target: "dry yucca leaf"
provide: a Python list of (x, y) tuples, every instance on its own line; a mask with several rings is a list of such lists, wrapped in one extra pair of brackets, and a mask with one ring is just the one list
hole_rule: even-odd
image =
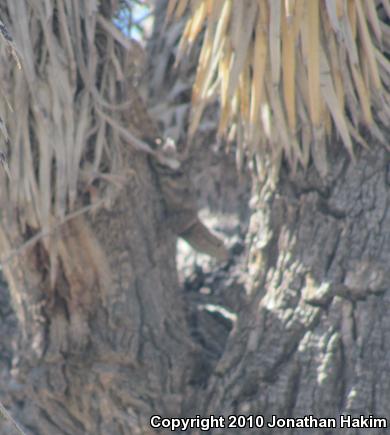
[(343, 111), (343, 109), (339, 104), (332, 82), (330, 70), (325, 54), (322, 51), (321, 56), (321, 88), (323, 97), (326, 103), (331, 114), (338, 131), (347, 149), (352, 157), (354, 156), (352, 143)]
[(295, 52), (296, 39), (295, 34), (295, 27), (293, 21), (293, 14), (292, 5), (285, 9), (285, 15), (282, 21), (282, 60), (283, 88), (284, 98), (288, 119), (289, 127), (292, 132), (296, 132), (296, 107), (295, 84), (296, 55)]
[(375, 4), (372, 0), (364, 0), (364, 10), (365, 14), (367, 17), (376, 38), (376, 42), (380, 45), (382, 40), (382, 35), (380, 21), (378, 17), (376, 9)]
[[(390, 123), (389, 96), (383, 85), (390, 83), (388, 58), (390, 31), (388, 22), (378, 10), (382, 6), (388, 12), (389, 0), (373, 2), (368, 0), (219, 0), (212, 5), (205, 1), (205, 10), (210, 11), (197, 21), (197, 30), (205, 26), (207, 37), (202, 48), (200, 64), (194, 88), (194, 105), (203, 105), (209, 89), (217, 83), (221, 102), (221, 117), (218, 130), (220, 134), (227, 134), (232, 123), (237, 123), (236, 131), (244, 141), (248, 150), (259, 149), (258, 144), (268, 142), (269, 148), (275, 156), (280, 156), (281, 148), (292, 166), (299, 162), (303, 166), (307, 165), (311, 154), (321, 174), (326, 172), (326, 141), (333, 137), (332, 131), (336, 129), (349, 153), (353, 156), (352, 136), (356, 142), (365, 143), (359, 136), (359, 126), (363, 123), (376, 137), (380, 137), (380, 131), (374, 122), (372, 114), (374, 107), (384, 125)], [(201, 111), (194, 109), (198, 123)], [(192, 14), (197, 14), (197, 10), (192, 3)], [(194, 132), (195, 123), (190, 125)]]
[(310, 158), (311, 138), (311, 131), (310, 122), (308, 116), (307, 111), (300, 95), (301, 94), (297, 94), (297, 111), (299, 115), (300, 119), (300, 131), (298, 135), (297, 134), (297, 139), (300, 143), (301, 147), (302, 159), (302, 163), (305, 168), (308, 163)]
[(267, 15), (266, 0), (260, 0), (259, 18), (257, 21), (252, 63), (253, 75), (251, 86), (251, 96), (250, 119), (249, 121), (251, 130), (249, 136), (251, 141), (255, 141), (255, 130), (259, 130), (256, 127), (260, 118), (260, 107), (262, 99), (265, 80), (265, 72), (267, 57), (267, 50), (268, 48), (266, 36), (265, 25), (267, 21)]
[(221, 59), (218, 65), (218, 78), (220, 85), (221, 105), (223, 107), (229, 103), (228, 96), (228, 90), (230, 69), (232, 61), (233, 53), (230, 45), (228, 41), (226, 41), (226, 46), (221, 52)]
[(232, 39), (232, 48), (233, 52), (232, 63), (229, 73), (229, 83), (227, 91), (227, 98), (230, 98), (234, 92), (238, 83), (239, 77), (243, 69), (249, 54), (249, 46), (252, 36), (253, 29), (256, 22), (257, 10), (256, 3), (251, 0), (245, 0), (247, 6), (244, 10), (240, 24), (241, 31), (241, 35), (237, 42)]
[(271, 76), (272, 84), (277, 85), (280, 80), (281, 53), (280, 52), (281, 43), (281, 38), (280, 34), (281, 32), (280, 26), (282, 9), (282, 5), (281, 0), (270, 1), (269, 28), (268, 39), (270, 48), (269, 52), (270, 54)]
[(330, 64), (331, 70), (331, 74), (334, 84), (337, 97), (338, 98), (340, 107), (344, 107), (345, 101), (345, 91), (343, 85), (341, 73), (340, 68), (340, 58), (339, 53), (337, 49), (336, 42), (334, 34), (329, 34), (323, 41), (327, 41), (328, 45), (327, 44), (329, 55)]
[[(40, 230), (41, 234), (51, 235), (54, 227), (65, 220), (69, 214), (85, 200), (84, 183), (80, 176), (81, 165), (90, 164), (98, 174), (103, 172), (106, 180), (112, 172), (120, 175), (124, 169), (122, 135), (136, 148), (149, 153), (149, 147), (129, 133), (123, 126), (123, 106), (129, 102), (129, 89), (123, 84), (130, 76), (129, 67), (136, 58), (134, 45), (112, 22), (112, 13), (118, 4), (110, 0), (104, 0), (104, 7), (98, 8), (95, 0), (57, 2), (58, 7), (54, 8), (52, 3), (39, 0), (5, 0), (3, 11), (19, 53), (18, 57), (22, 67), (17, 74), (6, 66), (3, 70), (12, 81), (12, 91), (6, 95), (18, 116), (12, 114), (6, 101), (0, 98), (0, 111), (9, 129), (11, 142), (10, 163), (11, 183), (6, 184), (2, 192), (2, 208), (19, 209), (17, 224), (21, 229)], [(42, 244), (52, 267), (50, 278), (53, 284), (56, 269), (58, 252), (56, 244), (51, 237), (43, 237)], [(184, 12), (189, 3), (181, 1), (173, 4), (171, 14)], [(3, 32), (0, 22), (0, 35), (8, 45), (9, 35)], [(111, 191), (103, 186), (99, 194), (110, 195)], [(124, 86), (118, 93), (118, 81)], [(105, 62), (97, 62), (104, 57)]]
[(250, 62), (248, 57), (247, 59), (247, 63), (244, 68), (240, 76), (239, 84), (240, 106), (240, 113), (244, 120), (245, 128), (244, 132), (246, 137), (248, 130), (249, 119), (250, 107)]
[(361, 4), (361, 0), (356, 0), (356, 7), (357, 13), (360, 32), (359, 33), (360, 38), (362, 42), (362, 46), (364, 51), (364, 55), (367, 60), (369, 67), (370, 67), (371, 77), (375, 89), (379, 90), (381, 86), (381, 83), (377, 67), (377, 63), (374, 54), (374, 49), (371, 37), (369, 32), (365, 15)]
[(364, 122), (369, 126), (372, 122), (372, 116), (368, 91), (366, 87), (362, 76), (360, 72), (355, 65), (351, 65), (352, 74), (357, 92), (359, 97), (359, 99), (362, 109)]
[(206, 6), (205, 2), (200, 2), (202, 3), (199, 3), (198, 7), (193, 17), (190, 29), (186, 38), (187, 39), (189, 44), (192, 44), (195, 40), (201, 30), (206, 14)]
[(356, 39), (357, 29), (357, 13), (355, 0), (351, 1), (352, 0), (348, 0), (347, 3), (347, 14), (346, 19), (348, 16), (348, 22), (350, 23), (351, 31), (353, 39)]
[[(267, 87), (269, 98), (269, 103), (272, 108), (273, 114), (273, 119), (275, 126), (277, 129), (277, 135), (279, 139), (280, 143), (277, 145), (283, 148), (290, 163), (293, 161), (293, 153), (292, 148), (293, 144), (290, 140), (290, 135), (288, 129), (287, 124), (284, 113), (283, 108), (281, 95), (277, 92), (277, 88), (270, 82), (268, 82)], [(297, 157), (301, 157), (298, 153)]]
[(285, 18), (288, 20), (286, 21), (290, 21), (295, 14), (295, 9), (297, 0), (285, 0), (284, 4), (285, 12)]
[(346, 1), (351, 1), (349, 0), (334, 0), (336, 4), (336, 10), (337, 18), (340, 19), (343, 15), (345, 12), (345, 5)]
[(230, 39), (232, 46), (234, 50), (238, 50), (242, 37), (242, 30), (245, 23), (245, 13), (249, 5), (248, 0), (232, 0), (232, 9), (230, 31)]
[(169, 0), (167, 7), (165, 19), (165, 24), (166, 24), (172, 19), (174, 11), (177, 5), (178, 0)]
[[(216, 53), (221, 45), (225, 43), (225, 38), (228, 39), (227, 31), (231, 16), (232, 8), (232, 0), (225, 0), (221, 9), (220, 14), (217, 21), (217, 25), (215, 29), (215, 32), (213, 44), (213, 53)], [(213, 25), (208, 27), (213, 29), (214, 27)]]
[(189, 1), (190, 0), (178, 0), (176, 8), (175, 17), (177, 19), (181, 18), (181, 17), (184, 13), (188, 5)]
[[(197, 71), (197, 75), (192, 98), (192, 105), (196, 105), (201, 99), (206, 97), (207, 91), (212, 85), (213, 78), (217, 71), (219, 62), (222, 62), (224, 58), (224, 44), (225, 40), (224, 36), (226, 32), (230, 17), (231, 9), (231, 2), (229, 1), (223, 4), (223, 8), (221, 10), (221, 17), (216, 26), (209, 25), (206, 31), (206, 35), (205, 42), (203, 46)], [(194, 131), (197, 126), (194, 124)], [(226, 53), (228, 53), (228, 48), (226, 48)]]
[(319, 10), (319, 0), (312, 0), (307, 3), (307, 14), (306, 12), (307, 30), (304, 37), (308, 38), (307, 44), (307, 60), (309, 95), (309, 104), (311, 120), (315, 129), (320, 126), (320, 108), (321, 104), (320, 89), (320, 79), (319, 75), (320, 67), (319, 63), (320, 45)]
[(336, 0), (327, 0), (325, 4), (326, 6), (328, 19), (335, 33), (340, 33), (339, 20)]

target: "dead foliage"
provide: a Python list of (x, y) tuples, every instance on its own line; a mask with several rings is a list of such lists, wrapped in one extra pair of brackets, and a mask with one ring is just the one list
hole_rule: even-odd
[(327, 174), (327, 145), (336, 133), (353, 159), (355, 142), (367, 147), (362, 134), (363, 129), (370, 132), (374, 138), (387, 146), (386, 138), (381, 131), (381, 124), (388, 127), (390, 119), (390, 64), (389, 60), (390, 44), (390, 4), (388, 0), (192, 0), (170, 0), (167, 12), (167, 21), (180, 18), (189, 10), (189, 16), (181, 39), (179, 59), (189, 51), (200, 34), (204, 33), (196, 79), (192, 95), (192, 120), (189, 131), (191, 136), (197, 129), (205, 106), (218, 95), (221, 107), (218, 132), (230, 139), (237, 139), (238, 153), (247, 152), (250, 157), (255, 157), (261, 172), (264, 154), (270, 155), (276, 177), (282, 156), (285, 156), (293, 170), (300, 166), (305, 168), (311, 157), (321, 175)]
[[(41, 243), (49, 259), (51, 284), (54, 285), (60, 258), (64, 269), (71, 270), (69, 258), (75, 258), (76, 248), (68, 249), (65, 242), (59, 245), (59, 237), (49, 237), (72, 217), (100, 206), (108, 206), (129, 177), (127, 148), (132, 147), (148, 153), (154, 152), (127, 127), (129, 109), (134, 103), (132, 83), (136, 64), (140, 63), (140, 51), (135, 42), (125, 36), (113, 23), (113, 16), (119, 7), (126, 7), (118, 0), (49, 1), (35, 0), (6, 0), (0, 4), (0, 36), (4, 43), (0, 44), (1, 69), (0, 78), (4, 98), (0, 98), (0, 113), (4, 135), (4, 155), (8, 154), (9, 178), (0, 170), (0, 195), (2, 243), (0, 247), (3, 261), (20, 252), (27, 239)], [(10, 51), (21, 68), (17, 69), (9, 59)]]

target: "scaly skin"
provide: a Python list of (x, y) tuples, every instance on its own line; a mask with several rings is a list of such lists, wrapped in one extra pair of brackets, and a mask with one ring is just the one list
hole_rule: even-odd
[(183, 169), (173, 141), (162, 139), (157, 125), (149, 114), (144, 102), (134, 86), (131, 90), (132, 98), (132, 107), (126, 116), (131, 132), (146, 141), (156, 153), (150, 157), (151, 165), (157, 176), (166, 209), (168, 224), (174, 233), (188, 242), (194, 249), (223, 261), (228, 259), (229, 253), (222, 240), (210, 231), (199, 219), (197, 201), (194, 188), (191, 180), (186, 171)]

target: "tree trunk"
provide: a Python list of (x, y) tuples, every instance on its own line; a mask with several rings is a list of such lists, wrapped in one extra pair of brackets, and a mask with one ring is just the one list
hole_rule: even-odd
[[(35, 434), (146, 433), (150, 414), (156, 412), (166, 415), (178, 413), (182, 395), (191, 370), (189, 354), (196, 350), (190, 339), (184, 317), (184, 306), (179, 292), (175, 267), (175, 238), (164, 224), (161, 204), (153, 175), (145, 158), (133, 156), (132, 165), (138, 175), (124, 189), (110, 211), (101, 211), (91, 220), (79, 217), (69, 222), (60, 234), (70, 253), (78, 259), (63, 265), (67, 277), (72, 277), (72, 283), (62, 282), (50, 297), (41, 294), (47, 288), (42, 267), (31, 273), (25, 266), (38, 259), (39, 247), (18, 259), (6, 271), (7, 279), (14, 273), (11, 291), (22, 331), (27, 339), (18, 353), (20, 359), (15, 370), (27, 396), (24, 403), (25, 426)], [(36, 283), (28, 287), (23, 282)], [(19, 269), (20, 279), (14, 278)]]
[[(388, 268), (390, 245), (387, 234), (390, 223), (388, 183), (388, 152), (373, 146), (373, 150), (362, 152), (356, 164), (341, 155), (333, 159), (331, 173), (326, 181), (320, 181), (312, 169), (305, 175), (293, 176), (285, 171), (278, 188), (274, 191), (265, 184), (258, 186), (252, 203), (254, 207), (248, 238), (250, 245), (248, 260), (249, 283), (247, 304), (239, 313), (237, 322), (205, 391), (200, 393), (199, 398), (203, 405), (201, 413), (205, 415), (263, 415), (266, 421), (272, 421), (272, 415), (282, 418), (312, 416), (319, 418), (336, 418), (336, 428), (329, 433), (360, 434), (371, 428), (370, 433), (387, 433), (385, 428), (370, 420), (353, 427), (341, 426), (340, 415), (387, 417), (390, 411), (388, 400), (390, 389), (388, 378), (390, 341), (387, 308), (390, 302)], [(303, 429), (285, 427), (286, 420), (274, 428), (264, 426), (264, 433), (302, 433)], [(312, 423), (310, 433), (325, 433)], [(245, 433), (237, 428), (228, 433)], [(336, 146), (332, 155), (337, 156)]]
[[(361, 152), (356, 165), (343, 155), (336, 143), (330, 154), (333, 159), (329, 176), (321, 182), (312, 166), (305, 174), (293, 175), (284, 167), (276, 189), (266, 179), (254, 182), (251, 203), (252, 210), (245, 253), (214, 270), (210, 296), (199, 291), (206, 281), (193, 282), (191, 294), (179, 290), (175, 259), (176, 236), (167, 226), (158, 174), (145, 156), (131, 152), (128, 161), (131, 175), (109, 210), (98, 210), (94, 216), (82, 215), (68, 221), (59, 233), (61, 258), (56, 286), (51, 288), (47, 259), (41, 240), (7, 262), (4, 268), (20, 330), (13, 360), (13, 382), (8, 389), (9, 405), (28, 433), (42, 435), (65, 434), (146, 434), (158, 431), (150, 426), (150, 415), (167, 417), (226, 416), (223, 429), (212, 428), (211, 433), (251, 433), (248, 421), (245, 428), (236, 428), (229, 415), (261, 415), (268, 421), (273, 414), (282, 417), (335, 417), (338, 425), (328, 433), (367, 433), (365, 428), (340, 429), (339, 414), (386, 416), (390, 413), (388, 372), (390, 361), (386, 306), (389, 299), (387, 266), (390, 254), (390, 242), (385, 231), (390, 228), (388, 154), (382, 149)], [(12, 210), (8, 210), (3, 217), (7, 232), (0, 233), (2, 249), (19, 246), (23, 243)], [(265, 422), (262, 433), (303, 433), (301, 428), (269, 428)], [(191, 329), (188, 320), (196, 318), (197, 337)], [(200, 309), (210, 305), (227, 309), (216, 311)], [(206, 153), (195, 146), (200, 160)], [(200, 428), (194, 427), (186, 433), (201, 433)], [(323, 429), (312, 428), (309, 433), (324, 433)], [(380, 428), (369, 433), (386, 433)]]

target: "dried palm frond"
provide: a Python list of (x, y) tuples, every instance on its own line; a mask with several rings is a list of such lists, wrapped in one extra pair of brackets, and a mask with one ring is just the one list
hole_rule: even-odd
[[(189, 7), (189, 17), (180, 43), (181, 55), (190, 49), (202, 28), (205, 32), (192, 96), (193, 110), (189, 134), (193, 134), (198, 126), (206, 102), (212, 92), (218, 92), (221, 106), (219, 133), (228, 136), (232, 126), (237, 124), (236, 137), (247, 150), (269, 151), (275, 162), (280, 162), (279, 155), (284, 155), (294, 170), (299, 165), (306, 167), (311, 156), (319, 172), (325, 176), (327, 169), (326, 146), (335, 130), (351, 156), (354, 157), (353, 140), (364, 143), (360, 133), (362, 125), (379, 140), (385, 141), (377, 124), (378, 120), (384, 125), (390, 125), (390, 65), (389, 56), (390, 38), (389, 1), (355, 0), (350, 1), (322, 0), (169, 0), (167, 18), (180, 17)], [(374, 119), (373, 111), (379, 115)]]
[[(0, 55), (3, 59), (0, 73), (0, 80), (6, 98), (0, 98), (0, 113), (9, 133), (9, 140), (6, 144), (9, 161), (10, 180), (8, 184), (0, 172), (0, 207), (2, 211), (1, 227), (5, 235), (19, 236), (18, 243), (23, 245), (27, 235), (49, 234), (77, 210), (88, 209), (87, 193), (92, 186), (102, 199), (110, 199), (117, 190), (117, 184), (109, 181), (126, 173), (126, 141), (146, 152), (153, 151), (126, 128), (131, 121), (129, 107), (136, 106), (131, 84), (137, 53), (137, 46), (112, 23), (113, 16), (120, 5), (117, 0), (50, 1), (34, 0), (4, 0), (1, 9), (2, 18), (11, 32), (0, 21)], [(45, 237), (40, 240), (50, 260), (52, 285), (55, 278), (58, 251), (54, 237)], [(9, 46), (21, 70), (13, 69), (3, 58), (7, 54), (1, 39)], [(1, 253), (5, 258), (10, 254), (5, 246), (0, 246)], [(14, 245), (15, 239), (7, 245)], [(16, 220), (14, 210), (18, 211)]]
[(15, 45), (13, 39), (4, 23), (0, 20), (0, 35), (3, 43), (5, 42), (6, 45), (11, 53), (13, 57), (16, 62), (18, 69), (21, 69), (20, 59), (19, 58), (16, 46)]
[[(16, 63), (18, 69), (21, 69), (21, 66), (19, 58), (16, 47), (14, 43), (13, 39), (4, 23), (0, 19), (0, 37), (1, 43), (6, 47), (13, 57)], [(0, 163), (5, 171), (8, 177), (10, 177), (10, 173), (9, 169), (7, 152), (0, 145)], [(10, 144), (9, 143), (9, 137), (7, 129), (5, 124), (2, 118), (0, 116), (0, 130), (3, 136), (6, 145)], [(9, 109), (12, 113), (12, 107), (3, 91), (0, 86), (0, 90), (5, 101)]]

